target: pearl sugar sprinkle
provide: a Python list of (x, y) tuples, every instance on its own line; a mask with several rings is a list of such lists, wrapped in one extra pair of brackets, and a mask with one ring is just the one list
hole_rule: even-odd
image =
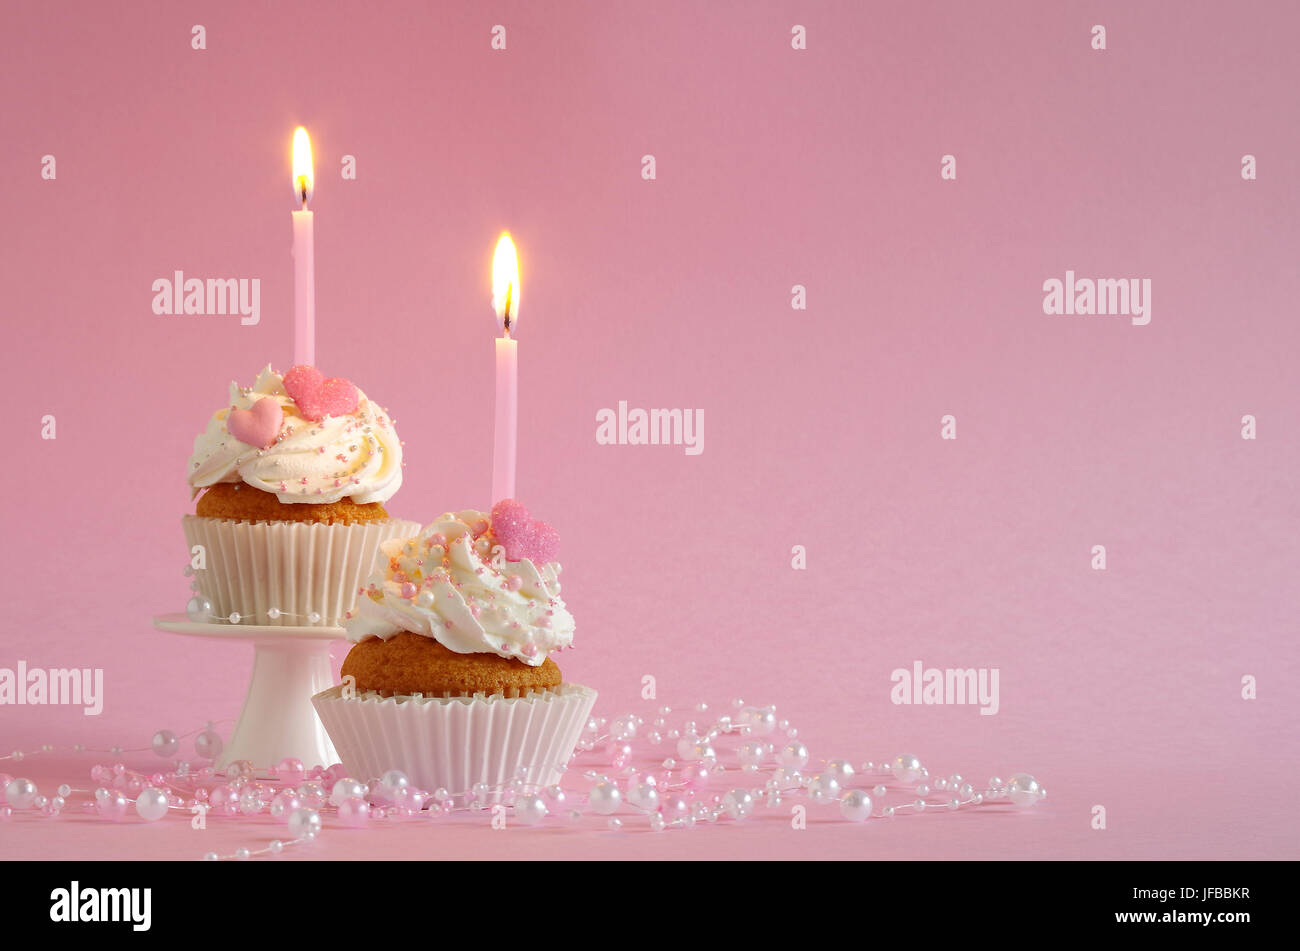
[[(816, 758), (788, 720), (778, 719), (774, 708), (733, 699), (728, 707), (694, 703), (676, 723), (668, 706), (648, 713), (589, 718), (576, 749), (588, 761), (578, 770), (559, 762), (554, 769), (569, 779), (568, 787), (531, 784), (527, 767), (500, 787), (477, 783), (470, 790), (420, 790), (397, 768), (378, 777), (352, 778), (342, 765), (306, 767), (295, 758), (268, 765), (234, 762), (214, 768), (224, 743), (212, 722), (181, 737), (167, 729), (157, 730), (146, 748), (90, 750), (78, 743), (70, 751), (110, 753), (116, 761), (91, 767), (87, 789), (63, 783), (48, 797), (31, 780), (0, 772), (0, 823), (29, 815), (49, 820), (72, 808), (112, 821), (158, 822), (169, 816), (282, 827), (285, 835), (260, 848), (240, 847), (227, 856), (208, 851), (203, 860), (247, 860), (305, 846), (330, 828), (374, 828), (398, 822), (425, 824), (457, 815), (490, 819), (493, 828), (522, 830), (550, 826), (614, 833), (700, 829), (711, 824), (751, 821), (775, 810), (784, 822), (793, 804), (829, 810), (851, 824), (913, 814), (947, 812), (1004, 803), (1027, 809), (1046, 798), (1046, 789), (1029, 773), (991, 778), (982, 790), (959, 774), (931, 773), (916, 755), (905, 753), (867, 761)], [(133, 770), (116, 757), (151, 752), (168, 763), (166, 769)], [(0, 765), (55, 751), (50, 745), (0, 756)], [(196, 763), (187, 762), (184, 740), (190, 739)], [(675, 756), (664, 757), (664, 737)]]

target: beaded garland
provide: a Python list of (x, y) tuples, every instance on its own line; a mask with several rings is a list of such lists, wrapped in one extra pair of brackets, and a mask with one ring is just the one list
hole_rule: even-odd
[[(183, 736), (159, 729), (148, 748), (89, 750), (78, 743), (71, 751), (111, 753), (151, 751), (170, 762), (168, 770), (145, 774), (118, 762), (94, 765), (88, 774), (94, 789), (61, 784), (53, 797), (43, 796), (33, 781), (0, 773), (0, 822), (23, 815), (56, 819), (78, 795), (82, 811), (120, 822), (132, 811), (145, 822), (159, 821), (170, 813), (263, 821), (263, 815), (286, 826), (287, 836), (258, 849), (240, 848), (230, 855), (204, 854), (204, 860), (246, 860), (310, 842), (330, 825), (357, 828), (379, 821), (429, 822), (459, 812), (491, 812), (495, 823), (505, 816), (507, 828), (562, 823), (574, 828), (590, 828), (589, 817), (598, 817), (610, 831), (641, 826), (655, 833), (745, 820), (761, 809), (773, 810), (794, 803), (837, 809), (845, 821), (861, 822), (941, 809), (955, 810), (1004, 801), (1030, 808), (1047, 796), (1045, 788), (1026, 772), (1005, 781), (995, 776), (980, 790), (960, 775), (933, 775), (914, 754), (899, 754), (880, 761), (813, 760), (797, 729), (768, 706), (751, 706), (735, 698), (732, 710), (705, 723), (694, 718), (709, 714), (708, 704), (695, 704), (693, 716), (670, 726), (671, 708), (664, 706), (646, 718), (636, 714), (590, 718), (578, 744), (578, 752), (603, 751), (609, 758), (607, 769), (581, 769), (582, 790), (534, 786), (517, 779), (495, 789), (480, 783), (469, 790), (419, 790), (396, 768), (379, 777), (352, 778), (341, 764), (307, 769), (295, 758), (261, 769), (243, 760), (219, 770), (177, 759), (182, 739), (191, 735), (200, 761), (218, 758), (224, 745), (212, 722)], [(634, 739), (673, 752), (652, 769), (632, 767)], [(14, 751), (0, 761), (22, 762), (27, 756), (55, 752), (52, 745), (28, 752)], [(557, 763), (560, 772), (579, 772)]]

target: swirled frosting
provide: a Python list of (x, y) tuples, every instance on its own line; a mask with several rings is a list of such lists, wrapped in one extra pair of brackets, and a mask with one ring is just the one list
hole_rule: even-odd
[(550, 652), (571, 646), (575, 623), (560, 597), (560, 565), (554, 561), (536, 565), (530, 559), (506, 560), (505, 549), (493, 533), (487, 513), (468, 510), (442, 515), (413, 538), (391, 540), (380, 547), (388, 565), (371, 576), (354, 613), (343, 623), (354, 643), (372, 637), (388, 639), (404, 631), (432, 638), (456, 653), (492, 653), (539, 667)]
[[(195, 440), (188, 479), (195, 495), (212, 484), (241, 482), (276, 495), (282, 503), (331, 503), (347, 497), (360, 504), (386, 501), (396, 493), (402, 482), (402, 448), (389, 415), (358, 390), (357, 409), (344, 415), (326, 416), (318, 421), (306, 419), (284, 386), (283, 376), (266, 366), (250, 389), (230, 385), (228, 405), (213, 414), (206, 429)], [(269, 447), (261, 448), (239, 441), (226, 427), (231, 410), (247, 410), (267, 396), (278, 402), (283, 415), (278, 434)]]

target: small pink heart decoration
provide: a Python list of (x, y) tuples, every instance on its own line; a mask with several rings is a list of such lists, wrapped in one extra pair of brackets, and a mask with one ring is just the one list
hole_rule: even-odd
[(508, 561), (518, 561), (526, 558), (537, 565), (553, 561), (558, 553), (559, 539), (558, 533), (546, 522), (532, 519), (528, 510), (523, 504), (512, 498), (497, 502), (491, 513), (491, 530), (504, 548)]
[(324, 378), (322, 373), (313, 366), (299, 365), (289, 370), (283, 378), (285, 389), (297, 405), (302, 416), (311, 421), (318, 421), (327, 416), (341, 416), (355, 412), (359, 402), (358, 390), (352, 382), (344, 378)]
[(227, 417), (226, 426), (228, 432), (239, 441), (258, 448), (268, 448), (274, 444), (283, 420), (283, 412), (277, 400), (271, 397), (262, 397), (249, 409), (232, 409)]

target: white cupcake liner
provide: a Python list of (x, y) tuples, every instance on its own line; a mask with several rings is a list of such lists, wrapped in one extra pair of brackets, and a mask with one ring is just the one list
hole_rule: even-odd
[(475, 695), (471, 697), (382, 696), (373, 692), (343, 698), (343, 687), (336, 686), (313, 696), (312, 702), (350, 776), (365, 783), (394, 768), (405, 772), (415, 786), (430, 792), (442, 787), (459, 800), (480, 782), (493, 789), (492, 800), (515, 777), (531, 785), (546, 786), (560, 781), (560, 768), (571, 758), (598, 693), (593, 688), (569, 683), (517, 697)]
[[(310, 625), (309, 614), (317, 612), (322, 626), (337, 626), (356, 603), (358, 590), (373, 571), (382, 541), (418, 535), (420, 523), (397, 519), (344, 525), (281, 521), (252, 522), (187, 515), (183, 517), (184, 533), (191, 552), (196, 544), (204, 546), (206, 567), (194, 573), (200, 592), (211, 601), (216, 618), (226, 618), (237, 612), (247, 624), (298, 626)], [(280, 612), (278, 619), (268, 616), (272, 607)]]

